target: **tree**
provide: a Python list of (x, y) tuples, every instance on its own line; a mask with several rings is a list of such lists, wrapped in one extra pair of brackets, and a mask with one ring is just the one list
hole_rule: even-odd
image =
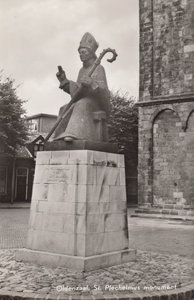
[(14, 80), (9, 78), (3, 79), (1, 75), (0, 80), (0, 143), (1, 151), (14, 156), (18, 147), (24, 145), (27, 139), (27, 129), (25, 125), (25, 121), (24, 117), (25, 111), (23, 107), (24, 101), (19, 99), (16, 93), (16, 89), (18, 89), (14, 87)]
[(116, 94), (112, 94), (111, 99), (112, 109), (108, 124), (109, 128), (110, 142), (117, 143), (119, 146), (120, 152), (125, 154), (125, 160), (126, 180), (127, 202), (131, 204), (137, 204), (137, 175), (138, 153), (138, 110), (132, 97), (128, 97), (127, 95), (122, 96), (117, 92)]
[(126, 95), (122, 96), (118, 92), (115, 94), (111, 94), (111, 102), (112, 108), (108, 123), (110, 139), (110, 142), (118, 143), (121, 152), (125, 152), (126, 157), (130, 151), (137, 151), (138, 135), (138, 111), (133, 98)]

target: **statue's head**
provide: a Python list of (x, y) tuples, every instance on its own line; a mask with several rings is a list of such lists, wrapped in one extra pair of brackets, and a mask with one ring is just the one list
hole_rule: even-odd
[(86, 32), (82, 38), (80, 42), (79, 48), (78, 49), (80, 56), (81, 60), (84, 61), (84, 60), (89, 59), (93, 57), (96, 58), (96, 54), (95, 53), (98, 47), (98, 44), (95, 39), (90, 33)]

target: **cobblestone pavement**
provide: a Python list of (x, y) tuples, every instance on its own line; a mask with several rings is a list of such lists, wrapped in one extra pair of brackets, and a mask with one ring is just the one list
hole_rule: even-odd
[(194, 225), (192, 225), (188, 222), (173, 221), (157, 219), (133, 218), (129, 218), (129, 243), (131, 248), (142, 250), (151, 251), (167, 254), (176, 254), (188, 257), (194, 259)]
[(0, 209), (0, 249), (13, 248), (21, 248), (25, 246), (26, 236), (27, 238), (27, 233), (28, 221), (30, 212), (29, 209)]
[(59, 295), (69, 295), (73, 294), (80, 295), (110, 295), (129, 294), (135, 292), (141, 293), (145, 292), (144, 287), (158, 289), (167, 289), (187, 285), (194, 281), (194, 277), (193, 234), (194, 226), (165, 220), (156, 220), (137, 218), (129, 218), (129, 231), (130, 247), (138, 249), (136, 261), (131, 262), (120, 265), (89, 272), (76, 272), (61, 268), (54, 269), (28, 263), (16, 262), (14, 259), (14, 249), (9, 248), (20, 248), (25, 247), (25, 242), (27, 234), (27, 226), (29, 215), (29, 210), (25, 209), (0, 209), (0, 291), (21, 292), (31, 293), (32, 292)]
[(4, 291), (30, 293), (45, 293), (58, 295), (62, 293), (64, 296), (73, 294), (80, 295), (111, 295), (128, 294), (137, 292), (141, 294), (151, 287), (157, 290), (161, 290), (175, 289), (186, 284), (193, 282), (194, 278), (194, 261), (177, 255), (165, 255), (152, 252), (138, 251), (136, 261), (126, 263), (122, 265), (110, 267), (94, 271), (86, 272), (77, 272), (68, 270), (64, 268), (51, 268), (35, 265), (28, 263), (16, 262), (14, 259), (14, 250), (0, 250), (0, 292)]

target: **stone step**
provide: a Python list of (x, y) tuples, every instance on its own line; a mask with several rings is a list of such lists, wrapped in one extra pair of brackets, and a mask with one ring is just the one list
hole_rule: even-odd
[(144, 213), (149, 214), (158, 214), (177, 215), (190, 216), (194, 216), (194, 210), (192, 209), (168, 209), (152, 208), (139, 208), (135, 210), (135, 213), (140, 214)]
[(30, 209), (31, 203), (29, 202), (20, 202), (16, 203), (16, 202), (12, 204), (10, 203), (0, 203), (0, 209)]
[(158, 219), (162, 219), (178, 221), (187, 221), (192, 222), (193, 225), (194, 223), (194, 216), (184, 215), (174, 215), (164, 214), (160, 214), (152, 213), (154, 214), (146, 213), (134, 213), (129, 216), (131, 217), (145, 218)]
[(187, 210), (194, 209), (194, 206), (192, 205), (183, 205), (177, 204), (167, 203), (163, 205), (154, 205), (151, 207), (155, 208), (166, 209), (183, 209)]

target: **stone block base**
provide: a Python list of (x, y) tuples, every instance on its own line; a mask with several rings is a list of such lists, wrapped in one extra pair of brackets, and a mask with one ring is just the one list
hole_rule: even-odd
[(135, 250), (128, 249), (126, 250), (112, 252), (104, 254), (87, 257), (75, 256), (65, 255), (47, 252), (27, 249), (21, 249), (16, 251), (16, 259), (19, 261), (23, 261), (30, 262), (42, 265), (46, 265), (52, 267), (63, 267), (80, 271), (89, 271), (102, 268), (125, 263), (131, 261), (135, 259)]
[[(28, 236), (26, 248), (28, 249), (29, 257), (34, 256), (29, 253), (38, 253), (36, 261), (48, 262), (53, 259), (57, 261), (60, 266), (62, 260), (66, 267), (78, 268), (82, 270), (88, 270), (121, 263), (128, 258), (129, 245), (128, 234), (126, 193), (124, 155), (88, 150), (73, 150), (69, 151), (50, 151), (38, 152), (37, 156), (30, 216)], [(23, 252), (25, 260), (27, 252)]]

